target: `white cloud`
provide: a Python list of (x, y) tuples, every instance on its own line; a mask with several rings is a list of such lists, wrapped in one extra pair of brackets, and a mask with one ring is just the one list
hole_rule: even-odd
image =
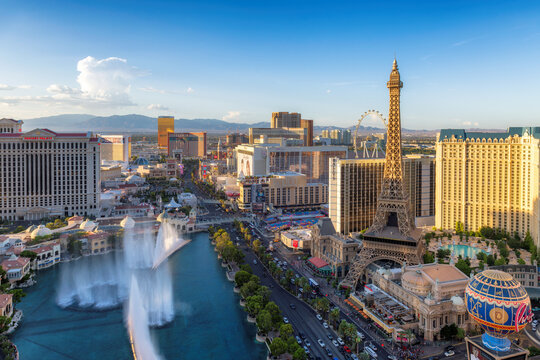
[[(52, 84), (46, 89), (49, 95), (35, 96), (31, 97), (25, 96), (0, 98), (0, 103), (9, 104), (13, 105), (23, 102), (34, 102), (45, 103), (49, 105), (69, 105), (81, 107), (111, 107), (130, 106), (135, 105), (131, 100), (130, 96), (131, 80), (137, 77), (144, 75), (144, 73), (137, 69), (128, 65), (127, 60), (116, 57), (111, 57), (99, 60), (89, 56), (77, 62), (77, 69), (79, 73), (77, 80), (80, 88), (74, 88), (66, 85)], [(23, 85), (19, 88), (28, 88), (31, 86)]]
[(5, 84), (0, 84), (0, 90), (11, 91), (9, 90), (22, 89), (29, 89), (33, 86), (29, 85), (25, 85), (13, 86)]
[(475, 127), (479, 126), (479, 123), (478, 122), (464, 121), (463, 120), (462, 125), (467, 126), (475, 126)]
[(188, 87), (186, 91), (188, 93), (194, 93), (195, 91), (193, 88), (189, 87)]
[(149, 86), (150, 87), (146, 87), (140, 88), (138, 89), (147, 92), (158, 93), (163, 94), (167, 93), (167, 91), (159, 89), (157, 89), (153, 87)]
[(239, 117), (240, 113), (239, 111), (228, 111), (228, 112), (224, 117), (223, 115), (222, 120), (227, 121), (235, 120)]
[(151, 104), (147, 106), (148, 111), (149, 110), (169, 110), (169, 108), (160, 104)]

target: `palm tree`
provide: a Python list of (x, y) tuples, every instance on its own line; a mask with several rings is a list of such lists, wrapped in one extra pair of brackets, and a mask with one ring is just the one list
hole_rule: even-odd
[(340, 317), (340, 310), (337, 308), (335, 308), (331, 310), (329, 314), (329, 319), (333, 327), (335, 327)]

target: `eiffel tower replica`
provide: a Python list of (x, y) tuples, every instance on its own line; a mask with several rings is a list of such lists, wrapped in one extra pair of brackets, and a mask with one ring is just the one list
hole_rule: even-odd
[(377, 202), (376, 213), (372, 224), (363, 236), (362, 247), (353, 260), (349, 271), (340, 284), (343, 287), (355, 289), (358, 280), (368, 265), (374, 261), (386, 259), (395, 261), (403, 265), (408, 264), (418, 264), (422, 258), (423, 246), (420, 240), (421, 231), (415, 228), (414, 219), (410, 210), (409, 194), (404, 190), (403, 175), (401, 137), (400, 102), (400, 90), (403, 86), (398, 69), (397, 62), (394, 58), (393, 66), (387, 86), (390, 94), (390, 101), (387, 134), (386, 154), (382, 187)]

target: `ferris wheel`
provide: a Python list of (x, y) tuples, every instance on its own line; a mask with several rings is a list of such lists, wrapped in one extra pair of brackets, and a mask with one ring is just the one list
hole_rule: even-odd
[(380, 147), (378, 142), (370, 142), (366, 140), (362, 141), (358, 144), (358, 136), (359, 128), (363, 120), (370, 117), (379, 119), (384, 125), (385, 130), (387, 127), (387, 121), (384, 117), (379, 111), (373, 110), (368, 110), (361, 116), (357, 123), (354, 135), (353, 142), (354, 149), (355, 153), (355, 158), (359, 158), (359, 149), (363, 150), (362, 151), (363, 158), (371, 158), (378, 157), (379, 151), (384, 152)]

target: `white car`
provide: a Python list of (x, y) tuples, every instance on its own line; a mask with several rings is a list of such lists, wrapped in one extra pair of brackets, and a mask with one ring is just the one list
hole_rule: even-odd
[(289, 321), (287, 317), (283, 317), (283, 321), (286, 325), (287, 323), (288, 325)]
[(317, 340), (318, 344), (322, 347), (325, 347), (325, 343), (320, 339)]
[(339, 345), (343, 346), (345, 344), (343, 340), (339, 337), (336, 339), (339, 344)]
[(332, 340), (332, 344), (336, 347), (339, 348), (339, 345), (337, 341), (336, 340)]
[(452, 350), (450, 350), (446, 352), (443, 354), (447, 357), (450, 357), (455, 355), (455, 352)]
[(301, 344), (302, 342), (302, 341), (299, 336), (297, 336), (295, 337), (298, 344)]
[(322, 321), (323, 319), (321, 315), (319, 314), (317, 314), (316, 317), (319, 321)]
[(326, 322), (323, 322), (323, 327), (326, 329), (328, 329), (329, 326), (328, 325)]

